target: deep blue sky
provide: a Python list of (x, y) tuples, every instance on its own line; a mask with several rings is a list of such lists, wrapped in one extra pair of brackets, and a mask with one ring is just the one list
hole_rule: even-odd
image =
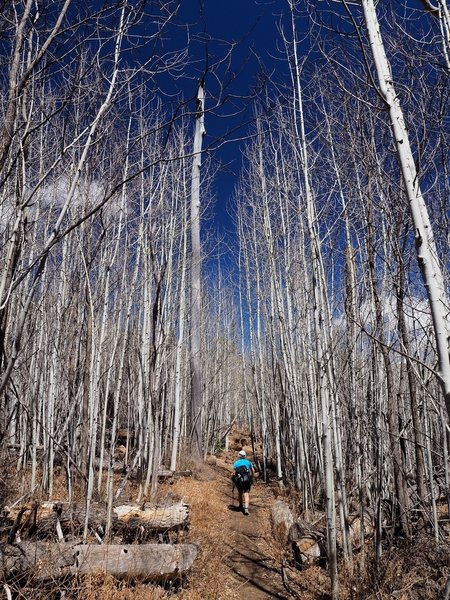
[[(211, 68), (215, 60), (226, 55), (230, 43), (236, 43), (229, 63), (216, 69), (216, 75), (208, 75), (206, 80), (207, 110), (214, 106), (220, 87), (219, 82), (226, 82), (225, 93), (231, 97), (220, 107), (206, 115), (206, 146), (230, 130), (235, 130), (227, 136), (227, 142), (213, 153), (216, 165), (221, 164), (213, 183), (213, 203), (211, 217), (204, 222), (204, 232), (212, 229), (222, 233), (228, 232), (227, 239), (233, 243), (233, 231), (232, 222), (227, 212), (238, 177), (241, 165), (241, 154), (245, 136), (248, 132), (247, 124), (252, 115), (252, 102), (244, 98), (256, 87), (262, 68), (278, 83), (287, 78), (287, 65), (283, 57), (278, 28), (281, 14), (287, 10), (287, 0), (183, 0), (178, 22), (189, 24), (189, 30), (192, 82), (192, 90), (188, 90), (183, 83), (183, 94), (195, 95), (197, 77), (203, 74), (205, 59), (205, 39), (209, 39), (208, 51)], [(392, 3), (400, 11), (407, 7), (408, 15), (425, 15), (420, 0), (381, 0), (380, 7), (385, 3)], [(320, 1), (317, 6), (324, 8), (339, 5)], [(230, 71), (235, 77), (231, 82), (227, 81)], [(298, 27), (308, 26), (304, 20)], [(419, 13), (410, 9), (419, 9)]]
[[(285, 6), (285, 0), (189, 0), (183, 4), (180, 16), (181, 22), (190, 23), (190, 32), (192, 36), (191, 53), (198, 61), (194, 66), (194, 71), (201, 74), (204, 67), (205, 47), (201, 39), (209, 38), (208, 47), (211, 63), (228, 53), (231, 42), (235, 44), (228, 66), (233, 74), (231, 82), (224, 66), (217, 68), (217, 77), (223, 75), (226, 86), (224, 93), (230, 97), (224, 104), (206, 115), (206, 145), (213, 144), (216, 139), (228, 132), (227, 141), (213, 154), (216, 168), (221, 163), (213, 184), (213, 218), (208, 220), (204, 225), (221, 233), (232, 229), (232, 224), (227, 212), (227, 207), (240, 171), (242, 142), (231, 140), (244, 138), (248, 131), (246, 125), (251, 117), (253, 108), (250, 100), (246, 98), (251, 90), (256, 88), (263, 65), (270, 73), (280, 65), (275, 56), (281, 54), (277, 50), (278, 39), (277, 28), (280, 13)], [(208, 75), (206, 81), (206, 107), (209, 111), (215, 104), (220, 85), (215, 75)], [(196, 85), (194, 80), (192, 86)]]

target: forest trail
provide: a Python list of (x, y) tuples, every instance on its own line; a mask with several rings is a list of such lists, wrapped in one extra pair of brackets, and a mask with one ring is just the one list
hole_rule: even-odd
[[(268, 485), (256, 481), (252, 488), (250, 498), (250, 515), (246, 516), (238, 510), (238, 492), (232, 489), (231, 476), (233, 463), (237, 458), (237, 451), (231, 451), (218, 457), (211, 457), (192, 478), (182, 478), (171, 487), (171, 491), (184, 499), (190, 506), (191, 527), (187, 535), (187, 541), (199, 544), (200, 554), (194, 565), (187, 587), (181, 595), (182, 599), (193, 600), (208, 598), (219, 600), (288, 600), (291, 596), (287, 593), (282, 580), (282, 563), (284, 551), (272, 536), (271, 509), (275, 499), (273, 491)], [(248, 452), (249, 460), (253, 459), (252, 453)]]
[(260, 600), (277, 598), (282, 599), (288, 598), (283, 585), (276, 553), (276, 546), (271, 534), (270, 509), (274, 499), (273, 495), (269, 488), (261, 484), (254, 485), (252, 489), (250, 507), (250, 516), (245, 516), (238, 509), (237, 489), (233, 494), (228, 471), (221, 467), (217, 467), (213, 470), (217, 473), (220, 484), (218, 492), (222, 497), (228, 508), (228, 527), (229, 535), (228, 544), (229, 552), (226, 562), (236, 583), (236, 598)]

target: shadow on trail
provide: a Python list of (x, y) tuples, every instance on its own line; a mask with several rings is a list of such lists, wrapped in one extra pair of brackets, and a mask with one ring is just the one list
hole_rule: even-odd
[[(287, 596), (274, 590), (271, 579), (277, 570), (264, 563), (268, 560), (265, 556), (256, 557), (245, 552), (239, 551), (233, 548), (233, 556), (229, 556), (229, 565), (232, 571), (238, 579), (248, 590), (248, 586), (255, 588), (264, 593), (266, 598), (275, 598), (281, 600), (286, 600)], [(264, 583), (264, 576), (267, 576), (268, 581)], [(247, 594), (251, 593), (251, 591), (247, 591)]]
[(273, 499), (267, 487), (261, 483), (253, 486), (250, 495), (250, 515), (244, 515), (238, 505), (238, 491), (233, 489), (229, 471), (221, 467), (215, 468), (220, 484), (222, 497), (228, 509), (228, 521), (227, 525), (229, 533), (227, 546), (229, 550), (226, 561), (232, 575), (236, 582), (235, 596), (236, 600), (286, 600), (292, 596), (287, 594), (283, 584), (281, 573), (271, 552), (271, 526), (268, 510)]
[[(272, 560), (270, 557), (267, 557), (260, 553), (252, 550), (251, 554), (245, 551), (239, 550), (230, 546), (230, 548), (236, 556), (236, 559), (230, 557), (231, 562), (241, 563), (243, 562), (252, 563), (260, 569), (264, 569), (273, 573), (279, 573), (278, 569), (266, 563)], [(239, 555), (240, 559), (237, 559)]]
[(241, 512), (242, 514), (242, 508), (239, 507), (234, 505), (229, 504), (228, 507), (229, 510), (235, 512)]

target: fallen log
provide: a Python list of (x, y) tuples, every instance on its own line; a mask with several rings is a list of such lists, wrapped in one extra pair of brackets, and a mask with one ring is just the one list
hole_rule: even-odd
[(189, 515), (189, 507), (185, 503), (181, 502), (167, 507), (149, 507), (142, 510), (139, 506), (127, 505), (118, 506), (113, 509), (114, 517), (121, 523), (125, 523), (129, 528), (137, 527), (142, 525), (156, 531), (165, 531), (179, 527), (187, 523)]
[(174, 478), (181, 477), (188, 477), (192, 476), (192, 470), (172, 471), (167, 469), (158, 471), (158, 479), (166, 479), (174, 477)]
[(276, 501), (272, 507), (271, 513), (273, 534), (276, 540), (283, 545), (287, 545), (289, 534), (290, 529), (294, 522), (294, 520), (291, 511), (286, 503), (282, 501)]
[(81, 575), (101, 571), (119, 578), (127, 577), (143, 580), (177, 580), (190, 569), (198, 553), (197, 545), (191, 544), (172, 545), (168, 544), (118, 545), (96, 545), (61, 543), (40, 542), (24, 542), (14, 545), (6, 545), (0, 548), (0, 576), (2, 580), (15, 576), (29, 576), (35, 581), (42, 581), (74, 575)]
[[(119, 447), (117, 453), (110, 466), (110, 458), (108, 457), (104, 458), (102, 463), (97, 456), (93, 461), (94, 468), (98, 470), (102, 469), (107, 472), (111, 465), (112, 473), (122, 474), (126, 474), (130, 476), (136, 476), (138, 470), (137, 466), (126, 462), (122, 459), (125, 452), (124, 447)], [(172, 471), (168, 469), (160, 469), (158, 472), (158, 479), (161, 480), (180, 477), (188, 477), (192, 476), (192, 470), (186, 470)]]
[[(16, 530), (24, 531), (28, 529), (37, 530), (43, 533), (47, 530), (54, 532), (58, 522), (63, 531), (76, 529), (84, 526), (86, 518), (86, 509), (85, 505), (54, 502), (44, 502), (42, 503), (31, 503), (18, 507), (11, 508), (5, 507), (4, 512), (6, 520), (13, 524)], [(179, 528), (188, 523), (189, 507), (183, 502), (178, 503), (167, 507), (130, 505), (124, 505), (113, 507), (112, 522), (112, 530), (123, 528), (132, 529), (140, 526), (156, 532), (163, 532)], [(96, 530), (105, 526), (107, 518), (106, 506), (99, 503), (93, 503), (89, 511), (88, 524), (90, 528)]]
[[(299, 563), (304, 564), (312, 564), (322, 557), (326, 556), (325, 545), (326, 533), (323, 529), (301, 519), (298, 519), (291, 527), (289, 533), (289, 539), (291, 542), (295, 560)], [(373, 517), (369, 511), (365, 511), (363, 517), (362, 526), (360, 515), (353, 515), (349, 520), (349, 532), (350, 540), (354, 549), (358, 549), (358, 545), (361, 541), (362, 527), (364, 528), (364, 536), (368, 537), (372, 536), (374, 532)], [(342, 547), (342, 534), (338, 527), (337, 536), (337, 540), (338, 546)]]

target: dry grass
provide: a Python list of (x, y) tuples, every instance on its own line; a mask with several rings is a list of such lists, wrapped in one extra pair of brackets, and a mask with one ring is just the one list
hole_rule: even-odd
[[(166, 483), (159, 487), (157, 502), (177, 501), (182, 498), (190, 505), (190, 530), (181, 534), (182, 541), (197, 543), (199, 547), (199, 555), (189, 576), (178, 589), (167, 589), (150, 583), (146, 584), (126, 580), (120, 581), (106, 574), (98, 573), (63, 582), (49, 582), (45, 587), (35, 588), (30, 580), (29, 586), (23, 587), (10, 583), (11, 590), (20, 599), (47, 600), (59, 598), (63, 590), (67, 600), (162, 600), (173, 596), (185, 600), (232, 600), (236, 597), (230, 582), (229, 568), (225, 565), (227, 530), (225, 526), (227, 510), (216, 489), (216, 475), (209, 466), (203, 464), (199, 466), (189, 465), (194, 469), (194, 476), (190, 478), (182, 478), (174, 483)], [(65, 476), (55, 479), (54, 500), (67, 500)], [(26, 477), (19, 485), (9, 488), (7, 496), (9, 501), (17, 500), (18, 495), (27, 491)], [(139, 488), (130, 483), (125, 493), (126, 497), (135, 499)], [(82, 498), (81, 488), (74, 493), (77, 500)]]
[(72, 578), (67, 581), (57, 581), (37, 584), (33, 586), (31, 581), (27, 587), (15, 586), (9, 581), (9, 588), (14, 598), (22, 600), (56, 600), (62, 598), (66, 600), (166, 600), (171, 594), (162, 588), (154, 585), (135, 584), (129, 581), (118, 581), (109, 575), (102, 573), (98, 573), (77, 578)]
[(85, 577), (80, 587), (77, 591), (77, 599), (82, 600), (162, 600), (168, 598), (170, 594), (162, 588), (154, 585), (135, 584), (125, 581), (119, 582), (109, 575), (99, 573)]
[[(354, 558), (354, 572), (349, 574), (342, 562), (339, 567), (340, 600), (436, 600), (444, 597), (444, 592), (450, 573), (450, 548), (448, 544), (436, 545), (430, 536), (422, 535), (386, 550), (377, 569), (373, 549), (373, 543), (368, 543), (364, 566), (361, 562), (361, 554), (356, 554)], [(293, 597), (309, 600), (329, 599), (330, 581), (325, 568), (315, 565), (299, 569), (288, 567), (285, 572)]]
[(187, 478), (181, 479), (172, 486), (174, 491), (187, 501), (191, 508), (191, 528), (189, 538), (191, 542), (199, 544), (200, 552), (189, 577), (189, 586), (181, 592), (180, 597), (184, 600), (232, 600), (236, 598), (230, 578), (229, 568), (224, 564), (228, 552), (226, 544), (228, 537), (226, 524), (228, 508), (218, 494), (216, 488), (215, 474), (208, 465), (203, 465), (200, 471), (196, 471), (193, 478)]
[(383, 555), (378, 569), (374, 569), (374, 559), (369, 555), (366, 563), (368, 567), (358, 581), (354, 579), (353, 588), (358, 590), (360, 598), (366, 600), (395, 597), (399, 600), (433, 600), (443, 597), (445, 588), (450, 572), (450, 548), (447, 542), (437, 546), (432, 537), (425, 534), (419, 534), (410, 541), (405, 541), (387, 550)]

